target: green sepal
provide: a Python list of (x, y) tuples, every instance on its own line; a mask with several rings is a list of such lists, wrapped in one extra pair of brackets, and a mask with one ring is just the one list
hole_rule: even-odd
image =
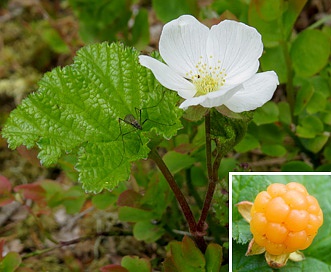
[(224, 114), (224, 108), (221, 114), (220, 109), (213, 109), (210, 111), (211, 125), (211, 136), (216, 142), (219, 153), (220, 151), (223, 155), (223, 156), (233, 149), (243, 138), (247, 130), (248, 123), (252, 120), (253, 114), (252, 112), (244, 112), (240, 114), (232, 113), (230, 114), (226, 112), (227, 115)]

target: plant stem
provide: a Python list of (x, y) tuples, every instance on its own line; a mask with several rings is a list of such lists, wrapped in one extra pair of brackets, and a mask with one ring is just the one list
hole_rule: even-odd
[(211, 146), (210, 123), (210, 114), (208, 113), (205, 118), (205, 122), (206, 144), (206, 160), (208, 175), (208, 181), (209, 179), (208, 187), (203, 207), (197, 226), (197, 232), (205, 232), (205, 224), (211, 204), (216, 186), (218, 179), (218, 171), (222, 157), (222, 155), (219, 151), (212, 165)]
[(210, 116), (210, 112), (208, 112), (208, 113), (205, 117), (205, 128), (206, 146), (206, 162), (208, 177), (209, 181), (211, 181), (212, 177), (212, 157), (211, 144), (210, 125), (211, 120)]
[(292, 63), (289, 51), (288, 45), (286, 40), (282, 40), (281, 43), (282, 48), (285, 60), (287, 72), (287, 76), (286, 89), (287, 100), (290, 106), (292, 120), (294, 120), (294, 111), (295, 99), (295, 95), (293, 83), (293, 70)]
[(158, 152), (154, 149), (152, 149), (149, 156), (157, 165), (167, 181), (175, 196), (182, 210), (189, 227), (190, 232), (193, 236), (195, 240), (197, 245), (202, 252), (204, 252), (206, 248), (206, 244), (201, 233), (197, 232), (197, 224), (192, 212), (184, 196), (170, 171), (160, 156)]

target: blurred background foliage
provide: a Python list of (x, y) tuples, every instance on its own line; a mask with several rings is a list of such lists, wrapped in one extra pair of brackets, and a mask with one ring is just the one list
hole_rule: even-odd
[[(86, 44), (105, 41), (120, 41), (146, 53), (157, 49), (160, 32), (165, 23), (183, 14), (192, 14), (208, 26), (215, 24), (224, 19), (238, 20), (255, 27), (262, 35), (264, 47), (260, 70), (275, 70), (281, 83), (272, 100), (257, 110), (244, 138), (222, 162), (219, 174), (225, 189), (229, 171), (331, 171), (331, 66), (330, 62), (331, 36), (331, 2), (327, 0), (167, 0), (0, 0), (0, 128), (4, 123), (10, 112), (29, 93), (38, 89), (37, 83), (43, 74), (55, 67), (71, 64), (77, 50)], [(169, 190), (153, 165), (146, 161), (135, 164), (134, 173), (129, 182), (120, 186), (112, 192), (104, 192), (98, 195), (87, 195), (76, 183), (77, 179), (72, 160), (69, 156), (59, 165), (47, 170), (39, 165), (35, 150), (27, 150), (23, 147), (15, 151), (8, 150), (5, 140), (0, 137), (1, 210), (0, 237), (6, 237), (5, 252), (17, 251), (21, 254), (25, 271), (80, 271), (84, 269), (95, 271), (102, 266), (111, 263), (120, 263), (120, 257), (126, 255), (148, 256), (154, 268), (158, 268), (165, 255), (165, 244), (174, 239), (181, 240), (183, 233), (175, 230), (186, 229), (178, 208)], [(185, 190), (194, 211), (201, 207), (207, 180), (204, 165), (204, 129), (202, 123), (183, 120), (184, 129), (175, 138), (161, 144), (165, 153), (165, 158), (180, 185)], [(226, 192), (218, 190), (216, 194), (213, 209), (215, 216), (209, 220), (209, 236), (226, 249), (228, 233), (228, 203)], [(71, 241), (69, 248), (59, 241)], [(224, 264), (227, 264), (227, 253), (224, 249)], [(164, 196), (155, 200), (155, 194)]]

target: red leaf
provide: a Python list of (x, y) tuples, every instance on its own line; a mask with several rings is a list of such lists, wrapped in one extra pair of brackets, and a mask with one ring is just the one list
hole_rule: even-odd
[(14, 195), (11, 193), (12, 187), (12, 186), (9, 180), (5, 177), (0, 175), (0, 207), (4, 206), (14, 201), (15, 199)]
[(140, 194), (132, 190), (127, 190), (120, 194), (120, 195), (117, 202), (117, 205), (120, 206), (139, 207), (140, 201), (142, 197)]
[(12, 188), (12, 186), (9, 180), (5, 177), (0, 175), (0, 194), (2, 194), (6, 192), (10, 192)]
[(37, 202), (45, 202), (46, 192), (42, 187), (40, 184), (34, 184), (36, 183), (32, 184), (27, 184), (16, 186), (14, 189), (15, 192), (19, 192), (23, 194), (24, 198), (33, 200)]
[(3, 259), (3, 249), (5, 242), (4, 238), (3, 240), (2, 238), (0, 241), (0, 263)]

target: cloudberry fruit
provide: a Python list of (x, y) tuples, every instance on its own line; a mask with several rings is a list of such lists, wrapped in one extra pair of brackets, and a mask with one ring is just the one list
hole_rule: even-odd
[(295, 182), (291, 182), (286, 185), (277, 183), (271, 184), (266, 191), (260, 192), (256, 197), (251, 210), (251, 214), (250, 229), (257, 244), (265, 248), (268, 253), (274, 255), (279, 255), (305, 249), (309, 247), (323, 222), (323, 214), (317, 201), (313, 196), (309, 195), (305, 187), (301, 184)]

